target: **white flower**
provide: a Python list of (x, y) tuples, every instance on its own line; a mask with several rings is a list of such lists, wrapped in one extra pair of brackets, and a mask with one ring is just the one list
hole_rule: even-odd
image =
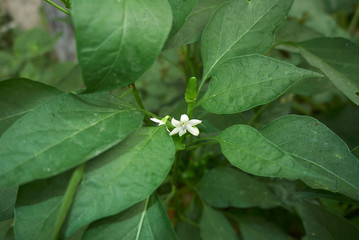
[[(169, 118), (171, 117), (167, 115), (167, 116), (161, 119), (162, 120), (155, 118), (150, 118), (150, 120), (156, 123), (158, 123), (158, 126), (165, 125), (168, 119)], [(167, 127), (166, 125), (166, 129), (169, 133), (170, 132), (168, 128)]]
[(188, 116), (186, 114), (182, 114), (180, 120), (181, 121), (179, 121), (174, 118), (172, 118), (171, 122), (175, 129), (173, 129), (170, 133), (171, 136), (176, 134), (179, 133), (179, 136), (183, 136), (187, 131), (188, 130), (192, 135), (197, 136), (199, 135), (199, 130), (196, 126), (195, 128), (194, 126), (199, 124), (203, 121), (196, 119), (189, 120)]
[(158, 126), (164, 125), (165, 123), (165, 122), (159, 119), (155, 118), (150, 118), (150, 120), (156, 123), (158, 123)]

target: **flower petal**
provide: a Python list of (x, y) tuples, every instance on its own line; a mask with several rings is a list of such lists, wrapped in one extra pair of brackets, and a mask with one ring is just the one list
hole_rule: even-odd
[(171, 131), (170, 134), (171, 136), (177, 134), (179, 132), (180, 128), (178, 127), (177, 127)]
[(164, 121), (154, 118), (150, 118), (150, 120), (156, 123), (158, 123), (158, 126), (166, 124), (163, 122)]
[(200, 135), (198, 134), (200, 133), (198, 128), (196, 127), (192, 127), (192, 126), (188, 124), (187, 123), (186, 128), (192, 135), (196, 136)]
[(180, 137), (184, 135), (186, 133), (186, 129), (184, 128), (180, 128), (179, 131), (179, 135)]
[(174, 118), (172, 118), (171, 122), (174, 127), (179, 127), (181, 123), (179, 122), (181, 121), (179, 121)]
[(151, 121), (158, 123), (162, 123), (162, 121), (156, 118), (150, 118)]
[(196, 119), (192, 119), (190, 120), (189, 120), (188, 124), (191, 124), (189, 125), (194, 126), (199, 124), (203, 121)]
[(189, 121), (189, 119), (187, 115), (186, 114), (182, 114), (180, 120), (181, 122), (185, 122)]

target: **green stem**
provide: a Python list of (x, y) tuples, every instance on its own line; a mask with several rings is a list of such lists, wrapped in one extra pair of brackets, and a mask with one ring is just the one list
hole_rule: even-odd
[(68, 212), (71, 206), (78, 187), (78, 186), (82, 179), (84, 172), (86, 163), (83, 163), (75, 169), (74, 173), (73, 173), (66, 190), (61, 208), (59, 212), (59, 215), (55, 224), (55, 226), (53, 234), (51, 238), (52, 240), (56, 240), (57, 239)]
[(248, 125), (253, 126), (253, 124), (260, 116), (267, 106), (267, 103), (266, 105), (262, 105), (255, 114), (250, 120), (248, 123)]
[(174, 185), (172, 185), (171, 191), (164, 200), (163, 203), (163, 205), (169, 204), (167, 203), (172, 199), (176, 192), (176, 186)]
[(359, 5), (358, 5), (355, 12), (354, 16), (351, 21), (348, 29), (348, 33), (351, 34), (353, 33), (358, 22), (359, 18)]
[(50, 0), (43, 0), (46, 2), (58, 9), (68, 15), (71, 16), (71, 12), (68, 10), (62, 7), (55, 3)]
[[(132, 90), (132, 92), (138, 105), (141, 109), (145, 111), (145, 107), (144, 106), (141, 98), (134, 83), (130, 84), (129, 86)], [(152, 125), (152, 123), (148, 116), (149, 115), (145, 115), (145, 118), (144, 119), (146, 123), (150, 126)]]
[(191, 225), (195, 227), (200, 228), (200, 225), (197, 223), (185, 217), (181, 214), (179, 214), (180, 219), (185, 222), (186, 222)]

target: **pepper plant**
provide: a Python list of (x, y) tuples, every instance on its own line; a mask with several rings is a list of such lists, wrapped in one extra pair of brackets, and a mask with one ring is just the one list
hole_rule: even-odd
[[(77, 55), (85, 87), (65, 93), (50, 85), (24, 78), (14, 78), (0, 82), (0, 147), (1, 227), (7, 231), (6, 239), (46, 240), (51, 239), (221, 239), (326, 239), (359, 239), (358, 217), (359, 185), (359, 157), (358, 136), (350, 142), (352, 151), (340, 137), (313, 115), (317, 112), (324, 111), (339, 101), (357, 112), (359, 103), (359, 48), (355, 35), (358, 12), (347, 15), (348, 33), (337, 26), (333, 19), (311, 1), (271, 0), (61, 0), (65, 7), (46, 1), (71, 16), (77, 44)], [(156, 111), (143, 99), (156, 94), (156, 90), (169, 85), (159, 80), (154, 88), (146, 88), (146, 78), (151, 78), (158, 61), (165, 61), (181, 71), (176, 78), (169, 80), (179, 97), (163, 103)], [(320, 90), (329, 86), (330, 90), (322, 102), (306, 96), (316, 94), (315, 85)], [(323, 29), (315, 17), (325, 19), (329, 30)], [(302, 6), (309, 8), (309, 16), (300, 14)], [(355, 124), (342, 126), (357, 131), (358, 117)], [(169, 70), (163, 70), (159, 74), (164, 79)]]

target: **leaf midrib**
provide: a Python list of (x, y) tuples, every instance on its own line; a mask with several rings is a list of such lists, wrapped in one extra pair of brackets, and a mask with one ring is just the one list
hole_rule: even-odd
[[(232, 43), (220, 56), (220, 57), (216, 59), (216, 60), (209, 69), (202, 79), (202, 81), (206, 80), (216, 64), (235, 46), (243, 37), (245, 35), (263, 18), (267, 15), (270, 10), (276, 5), (277, 5), (278, 1), (277, 1), (269, 8), (268, 8), (266, 12), (251, 25), (248, 28), (243, 34), (239, 36), (237, 40)], [(228, 4), (230, 3), (229, 1)]]

